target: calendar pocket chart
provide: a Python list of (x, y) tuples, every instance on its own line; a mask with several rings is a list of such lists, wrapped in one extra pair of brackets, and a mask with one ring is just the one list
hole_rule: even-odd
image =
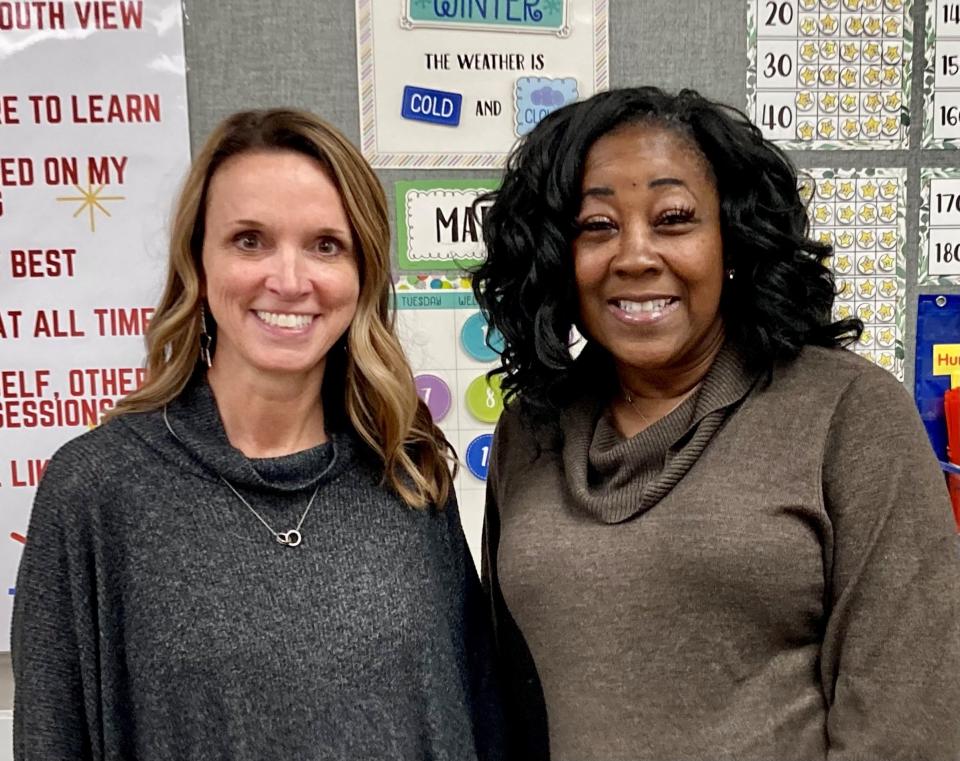
[(748, 0), (748, 64), (747, 77), (748, 113), (767, 137), (788, 149), (905, 149), (908, 143), (912, 28), (910, 0)]

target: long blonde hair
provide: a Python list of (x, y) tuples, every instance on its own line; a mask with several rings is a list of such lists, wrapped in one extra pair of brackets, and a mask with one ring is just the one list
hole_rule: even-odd
[(384, 480), (410, 507), (444, 506), (450, 496), (452, 448), (417, 395), (410, 367), (396, 336), (390, 303), (393, 291), (389, 260), (390, 235), (386, 199), (376, 175), (356, 149), (341, 133), (311, 113), (290, 109), (239, 112), (227, 118), (214, 130), (194, 161), (178, 199), (172, 227), (168, 270), (163, 293), (147, 333), (146, 381), (140, 389), (119, 402), (112, 414), (158, 410), (182, 392), (198, 365), (201, 322), (202, 248), (208, 187), (213, 174), (230, 157), (253, 150), (291, 150), (313, 158), (323, 166), (339, 190), (355, 238), (360, 270), (360, 293), (356, 312), (343, 346), (343, 339), (328, 354), (322, 393), (325, 418), (344, 418), (384, 463)]

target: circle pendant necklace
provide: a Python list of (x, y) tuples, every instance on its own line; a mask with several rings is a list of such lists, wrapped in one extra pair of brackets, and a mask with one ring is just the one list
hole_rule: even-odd
[[(298, 547), (302, 541), (302, 535), (300, 530), (305, 519), (309, 513), (320, 489), (320, 482), (315, 488), (295, 528), (284, 531), (276, 531), (227, 479), (218, 474), (220, 479), (265, 527), (279, 544), (290, 547)], [(167, 413), (167, 405), (163, 406), (163, 419), (168, 430), (173, 437), (180, 442), (184, 443), (180, 437), (174, 431), (169, 421)]]

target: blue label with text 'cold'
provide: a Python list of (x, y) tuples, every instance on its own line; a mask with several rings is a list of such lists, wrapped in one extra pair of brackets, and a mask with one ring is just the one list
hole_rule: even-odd
[(458, 126), (460, 121), (462, 98), (461, 94), (418, 87), (408, 85), (404, 87), (403, 94), (401, 116), (406, 119), (422, 121), (450, 126)]

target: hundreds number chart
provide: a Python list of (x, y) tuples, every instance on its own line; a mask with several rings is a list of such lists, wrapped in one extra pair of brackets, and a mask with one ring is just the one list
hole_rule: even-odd
[(834, 306), (834, 319), (857, 317), (863, 321), (865, 328), (860, 341), (851, 348), (903, 380), (905, 305), (905, 193), (906, 169), (871, 169), (853, 170), (814, 169), (805, 171), (800, 183), (801, 193), (807, 203), (811, 224), (811, 237), (834, 246), (834, 254), (827, 263), (834, 272), (838, 294)]
[(457, 275), (421, 275), (402, 278), (397, 285), (397, 331), (411, 364), (418, 392), (430, 410), (433, 418), (456, 449), (461, 465), (455, 484), (463, 526), (472, 553), (479, 567), (485, 488), (494, 427), (504, 407), (498, 375), (488, 381), (485, 374), (499, 365), (499, 352), (503, 344), (499, 334), (489, 329), (475, 302), (468, 279)]
[(960, 148), (960, 0), (927, 0), (925, 49), (926, 53), (926, 68), (924, 74), (924, 113), (923, 148)]
[(920, 247), (918, 261), (918, 284), (923, 285), (931, 284), (954, 285), (960, 284), (960, 169), (933, 168), (921, 170)]
[(765, 136), (787, 148), (899, 149), (908, 147), (910, 65), (912, 46), (911, 0), (748, 0), (748, 112)]

